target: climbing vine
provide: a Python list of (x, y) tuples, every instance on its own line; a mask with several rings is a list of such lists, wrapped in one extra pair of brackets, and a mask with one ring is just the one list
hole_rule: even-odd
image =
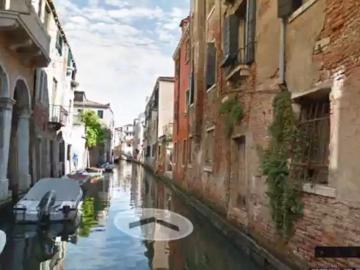
[(290, 165), (292, 160), (297, 159), (301, 152), (300, 133), (295, 115), (292, 109), (292, 103), (289, 91), (283, 91), (274, 98), (273, 107), (274, 118), (269, 130), (271, 138), (270, 143), (264, 154), (262, 162), (262, 169), (267, 178), (268, 190), (267, 195), (269, 196), (272, 216), (274, 222), (279, 233), (286, 238), (290, 236), (293, 230), (294, 222), (302, 215), (303, 209), (303, 204), (301, 199), (300, 184), (292, 175)]
[(105, 139), (108, 135), (107, 129), (103, 127), (97, 114), (93, 111), (88, 110), (81, 113), (81, 121), (85, 124), (86, 132), (86, 146), (89, 148), (94, 147), (103, 143)]
[(236, 98), (233, 98), (226, 101), (221, 105), (220, 109), (220, 113), (224, 115), (225, 115), (225, 132), (228, 137), (231, 136), (232, 133), (235, 125), (242, 120), (243, 116), (244, 115), (242, 106), (240, 104)]

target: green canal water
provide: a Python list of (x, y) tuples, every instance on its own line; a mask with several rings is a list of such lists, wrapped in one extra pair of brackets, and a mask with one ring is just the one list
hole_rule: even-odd
[[(11, 220), (11, 214), (5, 212), (0, 218), (0, 229), (6, 232), (8, 240), (4, 251), (0, 256), (0, 270), (126, 270), (255, 270), (260, 270), (252, 260), (230, 243), (202, 217), (176, 197), (168, 188), (148, 174), (139, 166), (124, 162), (117, 167), (113, 174), (107, 174), (103, 179), (91, 182), (84, 185), (85, 196), (83, 206), (83, 216), (80, 226), (76, 228), (70, 225), (55, 224), (45, 229), (40, 229), (36, 226), (15, 225)], [(151, 208), (168, 209), (185, 217), (192, 222), (194, 229), (190, 235), (180, 240), (168, 241), (153, 241), (134, 238), (120, 231), (114, 223), (116, 214), (136, 208)]]

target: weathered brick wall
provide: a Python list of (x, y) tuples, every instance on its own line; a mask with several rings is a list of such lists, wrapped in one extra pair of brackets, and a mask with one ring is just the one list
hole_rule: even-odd
[[(360, 186), (358, 180), (358, 164), (360, 149), (359, 137), (360, 133), (360, 107), (358, 103), (360, 96), (360, 10), (360, 0), (318, 0), (289, 24), (287, 39), (287, 76), (289, 91), (294, 92), (307, 91), (322, 82), (330, 81), (335, 92), (331, 97), (335, 110), (331, 113), (336, 122), (332, 122), (332, 139), (335, 143), (331, 146), (333, 152), (338, 154), (332, 157), (335, 167), (331, 167), (332, 187), (336, 189), (336, 198), (331, 198), (307, 193), (303, 194), (304, 216), (296, 225), (296, 231), (292, 238), (287, 242), (278, 237), (274, 227), (266, 194), (267, 188), (266, 181), (260, 170), (261, 153), (269, 141), (268, 128), (272, 120), (272, 101), (279, 89), (278, 59), (280, 32), (280, 21), (277, 17), (277, 1), (258, 0), (256, 42), (256, 63), (250, 66), (248, 77), (231, 84), (225, 80), (224, 70), (219, 65), (222, 58), (222, 16), (231, 12), (242, 1), (238, 0), (232, 7), (218, 4), (212, 15), (207, 18), (203, 13), (194, 15), (195, 29), (192, 33), (196, 78), (196, 107), (190, 114), (190, 126), (195, 138), (192, 169), (187, 171), (186, 188), (227, 216), (230, 221), (243, 229), (275, 254), (304, 268), (307, 263), (313, 266), (360, 266), (360, 261), (340, 259), (336, 260), (319, 260), (314, 258), (314, 249), (316, 245), (360, 245), (360, 219), (359, 200)], [(246, 189), (247, 195), (241, 207), (229, 205), (231, 184), (237, 181), (231, 172), (235, 167), (233, 139), (226, 137), (224, 130), (224, 119), (218, 111), (223, 98), (237, 96), (244, 109), (245, 115), (240, 125), (235, 128), (233, 135), (246, 136)], [(204, 85), (204, 55), (199, 54), (205, 47), (205, 40), (209, 39), (215, 40), (218, 62), (216, 87), (207, 94)], [(215, 124), (214, 157), (215, 161), (211, 172), (204, 172), (204, 157), (207, 146), (205, 142), (206, 129)], [(206, 33), (206, 37), (200, 36), (199, 31)], [(196, 1), (196, 6), (202, 6)]]
[(182, 160), (183, 158), (183, 154), (187, 155), (187, 150), (184, 154), (184, 147), (183, 144), (185, 140), (188, 141), (189, 137), (188, 124), (188, 117), (186, 95), (186, 91), (189, 90), (189, 80), (191, 72), (191, 63), (187, 56), (188, 51), (187, 50), (190, 44), (189, 40), (190, 36), (190, 32), (188, 28), (184, 25), (182, 36), (177, 53), (177, 57), (179, 62), (179, 68), (178, 73), (175, 78), (175, 91), (174, 100), (177, 104), (174, 105), (174, 109), (178, 111), (174, 113), (174, 129), (173, 140), (174, 146), (176, 143), (176, 152), (174, 152), (174, 156), (176, 164), (174, 170), (174, 175), (176, 179), (185, 180), (186, 168), (187, 164), (183, 164)]

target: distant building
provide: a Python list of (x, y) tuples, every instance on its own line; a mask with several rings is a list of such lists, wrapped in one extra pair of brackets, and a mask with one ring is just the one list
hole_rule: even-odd
[(134, 132), (134, 125), (132, 124), (129, 124), (122, 126), (115, 129), (115, 152), (114, 150), (115, 159), (118, 159), (123, 158), (129, 160), (133, 158), (133, 154)]
[[(108, 136), (105, 140), (104, 144), (100, 146), (95, 147), (89, 150), (89, 156), (90, 166), (96, 166), (102, 163), (107, 162), (113, 162), (113, 152), (112, 152), (114, 144), (114, 115), (112, 110), (109, 104), (103, 104), (98, 102), (92, 101), (87, 99), (84, 91), (75, 91), (74, 106), (75, 113), (74, 114), (74, 129), (76, 129), (79, 134), (84, 127), (80, 117), (81, 113), (85, 111), (94, 111), (99, 118), (101, 123), (108, 131)], [(79, 159), (79, 163), (83, 163), (86, 156), (83, 151), (84, 142), (81, 139), (81, 144), (79, 141), (79, 146), (76, 150), (76, 155), (77, 153)], [(79, 158), (82, 157), (82, 160)]]
[(145, 115), (144, 145), (145, 157), (144, 162), (155, 169), (163, 169), (165, 165), (161, 157), (162, 157), (160, 138), (162, 138), (169, 135), (169, 127), (172, 126), (174, 110), (173, 108), (174, 96), (174, 77), (159, 77), (156, 82), (153, 92), (146, 106)]
[(76, 79), (77, 67), (68, 41), (60, 21), (53, 2), (33, 0), (33, 4), (41, 19), (45, 20), (48, 33), (50, 37), (50, 51), (51, 63), (45, 68), (38, 68), (35, 73), (34, 117), (32, 128), (36, 138), (31, 141), (32, 163), (32, 172), (33, 178), (38, 179), (51, 176), (56, 177), (69, 173), (75, 169), (72, 159), (73, 152), (72, 122), (74, 91), (77, 86)]
[(194, 105), (194, 88), (191, 82), (193, 77), (191, 73), (191, 50), (190, 27), (190, 16), (181, 21), (182, 36), (173, 57), (175, 62), (175, 85), (174, 108), (174, 129), (173, 133), (174, 153), (174, 166), (173, 170), (175, 179), (184, 179), (188, 165), (191, 165), (191, 156), (192, 136), (189, 132), (189, 120), (188, 115), (189, 107)]
[(134, 132), (133, 149), (134, 158), (139, 161), (143, 161), (144, 159), (144, 151), (143, 147), (144, 139), (144, 133), (145, 119), (145, 115), (146, 114), (142, 113), (134, 121), (134, 125), (133, 123), (134, 128)]

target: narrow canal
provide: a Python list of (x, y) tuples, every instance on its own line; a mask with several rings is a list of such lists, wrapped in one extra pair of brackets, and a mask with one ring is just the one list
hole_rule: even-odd
[[(0, 256), (0, 270), (119, 270), (167, 269), (176, 270), (253, 270), (260, 269), (244, 254), (233, 246), (201, 217), (177, 198), (171, 191), (144, 171), (141, 167), (127, 163), (121, 163), (113, 173), (105, 175), (103, 179), (91, 181), (84, 186), (85, 193), (82, 222), (78, 228), (56, 224), (45, 230), (40, 230), (35, 226), (14, 225), (11, 221), (9, 214), (1, 216), (0, 229), (6, 232), (8, 239), (4, 252)], [(185, 217), (192, 222), (194, 229), (190, 235), (180, 240), (170, 241), (158, 241), (142, 240), (132, 237), (118, 229), (114, 221), (118, 213), (137, 208), (151, 208), (168, 209)]]

